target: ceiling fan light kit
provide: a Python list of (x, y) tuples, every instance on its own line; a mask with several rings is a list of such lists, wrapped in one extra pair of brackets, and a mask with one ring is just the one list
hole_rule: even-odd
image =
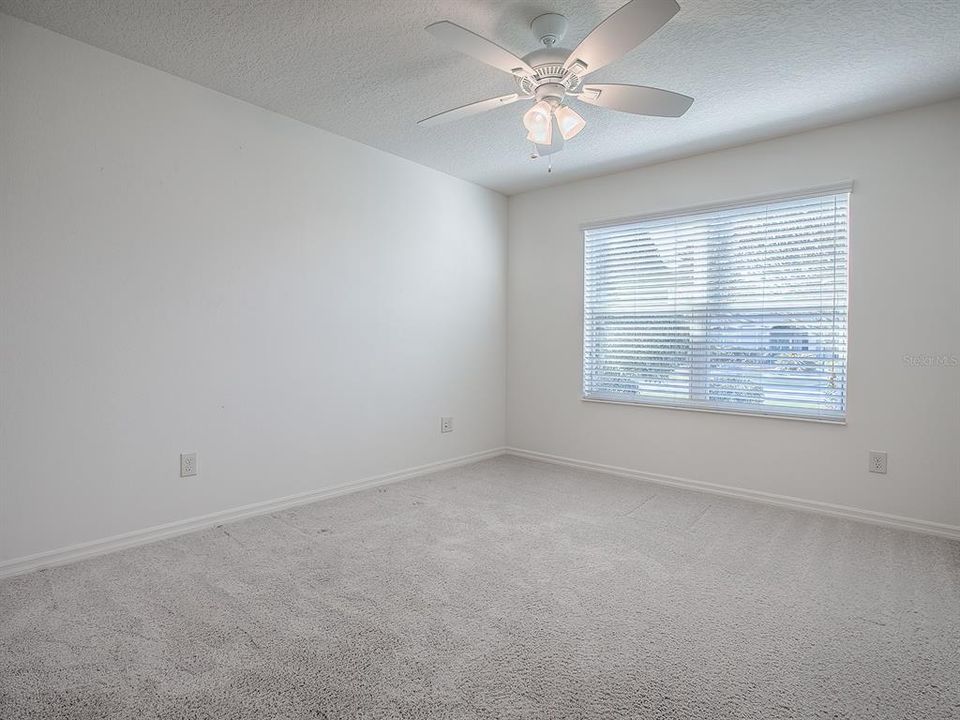
[(527, 140), (539, 144), (549, 145), (551, 141), (553, 120), (553, 109), (546, 100), (541, 100), (533, 105), (523, 116), (523, 123), (528, 131)]
[(565, 140), (570, 140), (580, 132), (586, 125), (586, 121), (578, 113), (568, 106), (561, 106), (555, 110), (555, 115), (560, 132)]
[(564, 141), (571, 139), (584, 129), (586, 121), (564, 101), (571, 98), (596, 106), (634, 114), (664, 117), (680, 117), (694, 101), (691, 97), (657, 88), (622, 84), (584, 84), (586, 76), (621, 57), (653, 34), (680, 10), (675, 0), (631, 0), (603, 21), (572, 51), (559, 46), (567, 31), (568, 23), (564, 16), (554, 13), (541, 14), (532, 20), (530, 27), (542, 46), (521, 58), (490, 41), (449, 21), (434, 23), (425, 30), (454, 49), (513, 75), (518, 92), (473, 103), (425, 118), (417, 124), (427, 127), (477, 114), (521, 100), (532, 100), (533, 104), (521, 117), (529, 140), (537, 147), (534, 156), (550, 155), (562, 149)]

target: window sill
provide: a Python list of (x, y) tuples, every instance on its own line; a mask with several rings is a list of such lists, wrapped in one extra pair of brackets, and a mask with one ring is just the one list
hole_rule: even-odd
[(743, 416), (816, 423), (839, 426), (847, 426), (846, 418), (825, 418), (811, 417), (782, 413), (732, 410), (713, 408), (708, 408), (640, 401), (631, 401), (581, 396), (581, 402), (621, 405), (639, 407), (686, 411), (715, 414)]

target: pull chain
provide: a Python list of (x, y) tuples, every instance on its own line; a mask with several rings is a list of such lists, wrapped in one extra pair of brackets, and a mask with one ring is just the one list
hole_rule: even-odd
[[(539, 159), (539, 158), (544, 156), (538, 155), (536, 144), (533, 145), (533, 150), (530, 155), (530, 159), (533, 160)], [(546, 156), (548, 160), (548, 173), (552, 173), (552, 154)]]

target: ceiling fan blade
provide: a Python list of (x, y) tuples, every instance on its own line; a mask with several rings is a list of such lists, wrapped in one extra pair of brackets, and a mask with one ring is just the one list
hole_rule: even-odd
[(618, 111), (642, 115), (665, 117), (679, 117), (687, 111), (693, 102), (693, 98), (677, 93), (656, 88), (623, 84), (588, 84), (577, 97), (582, 101), (594, 105)]
[(428, 127), (486, 112), (500, 106), (511, 104), (520, 98), (519, 94), (514, 93), (509, 95), (479, 101), (434, 115), (419, 121), (417, 124), (422, 127)]
[(678, 12), (680, 8), (675, 0), (632, 0), (616, 11), (597, 26), (580, 44), (571, 54), (563, 66), (569, 70), (576, 62), (582, 64), (586, 68), (577, 73), (582, 77), (618, 59), (652, 35)]
[(515, 75), (534, 75), (533, 70), (528, 64), (505, 49), (469, 30), (448, 21), (442, 21), (430, 25), (425, 30), (452, 48), (494, 67)]

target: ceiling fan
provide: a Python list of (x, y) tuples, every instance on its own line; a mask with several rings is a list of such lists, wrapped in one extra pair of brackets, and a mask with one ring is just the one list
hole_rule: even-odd
[(522, 117), (528, 133), (526, 138), (536, 146), (536, 155), (542, 156), (556, 153), (586, 126), (586, 121), (564, 101), (571, 97), (592, 105), (634, 114), (665, 117), (678, 117), (684, 114), (693, 102), (692, 97), (656, 88), (624, 84), (596, 84), (583, 82), (587, 75), (618, 59), (652, 35), (681, 9), (675, 0), (631, 0), (605, 19), (572, 51), (558, 46), (567, 28), (566, 17), (553, 13), (540, 15), (532, 21), (531, 28), (543, 46), (521, 58), (489, 40), (449, 21), (437, 22), (425, 28), (429, 33), (454, 49), (513, 75), (518, 87), (517, 92), (476, 102), (440, 113), (419, 121), (418, 125), (426, 127), (474, 115), (521, 100), (531, 99), (535, 102)]

